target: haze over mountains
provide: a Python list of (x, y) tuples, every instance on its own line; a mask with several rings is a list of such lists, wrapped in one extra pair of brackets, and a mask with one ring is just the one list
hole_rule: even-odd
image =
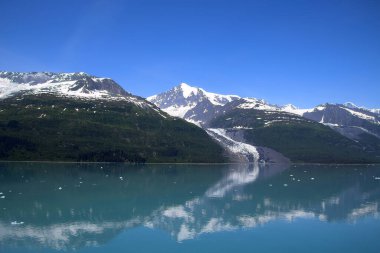
[(359, 163), (380, 162), (380, 117), (379, 110), (362, 108), (351, 103), (341, 104), (325, 103), (309, 109), (300, 109), (292, 105), (279, 106), (257, 98), (244, 98), (234, 95), (223, 95), (214, 93), (183, 83), (167, 91), (145, 99), (131, 94), (110, 78), (100, 78), (85, 73), (17, 72), (0, 72), (0, 160), (48, 160), (81, 161), (154, 162), (270, 162)]

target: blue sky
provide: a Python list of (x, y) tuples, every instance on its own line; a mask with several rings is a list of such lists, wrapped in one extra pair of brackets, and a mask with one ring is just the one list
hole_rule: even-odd
[(212, 92), (262, 98), (270, 102), (280, 104), (292, 103), (301, 107), (309, 107), (326, 102), (339, 102), (352, 101), (359, 105), (380, 108), (380, 0), (308, 0), (248, 1), (230, 0), (136, 0), (132, 1), (102, 0), (50, 1), (32, 0), (1, 0), (0, 5), (0, 70), (23, 71), (87, 72), (97, 76), (111, 77), (132, 93), (142, 96), (148, 96), (164, 91), (181, 82), (204, 88)]

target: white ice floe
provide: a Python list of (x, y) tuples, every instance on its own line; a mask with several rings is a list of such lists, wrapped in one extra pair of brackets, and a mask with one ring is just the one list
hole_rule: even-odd
[(11, 225), (22, 225), (25, 223), (21, 221), (22, 222), (15, 221), (13, 221), (12, 220)]

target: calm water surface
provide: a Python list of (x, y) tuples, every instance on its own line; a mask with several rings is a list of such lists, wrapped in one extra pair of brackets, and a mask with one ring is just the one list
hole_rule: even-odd
[(115, 164), (0, 163), (0, 252), (199, 252), (380, 252), (380, 166), (328, 166), (302, 165), (280, 166), (234, 165), (145, 165), (139, 166)]

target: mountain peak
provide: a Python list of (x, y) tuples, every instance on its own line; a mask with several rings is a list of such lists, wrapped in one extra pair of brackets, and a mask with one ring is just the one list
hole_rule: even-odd
[(181, 90), (184, 97), (185, 98), (187, 98), (193, 95), (197, 95), (200, 89), (196, 87), (193, 87), (185, 83), (182, 83), (175, 88), (177, 88)]
[(53, 94), (59, 96), (66, 96), (97, 99), (102, 98), (108, 99), (115, 98), (125, 98), (126, 96), (130, 97), (132, 95), (127, 92), (118, 84), (110, 78), (102, 78), (93, 76), (83, 72), (64, 73), (44, 72), (16, 72), (0, 71), (0, 99), (10, 97), (15, 95), (24, 94), (30, 95), (35, 94)]
[(347, 102), (343, 104), (345, 106), (352, 109), (360, 108), (358, 106), (351, 102)]
[(153, 103), (169, 114), (173, 116), (180, 117), (188, 120), (192, 122), (202, 122), (204, 119), (195, 119), (190, 115), (193, 115), (192, 110), (202, 111), (202, 115), (209, 113), (214, 110), (218, 107), (222, 106), (230, 102), (241, 98), (239, 96), (231, 95), (223, 95), (209, 92), (201, 88), (195, 87), (190, 85), (186, 83), (181, 83), (170, 90), (153, 96), (148, 97), (147, 100)]
[(287, 104), (283, 106), (280, 108), (286, 111), (287, 110), (295, 110), (299, 109), (299, 108), (292, 104)]
[(183, 82), (179, 84), (180, 85), (177, 85), (183, 89), (190, 89), (188, 88), (192, 89), (193, 88), (197, 89), (198, 88), (189, 85), (189, 84)]

